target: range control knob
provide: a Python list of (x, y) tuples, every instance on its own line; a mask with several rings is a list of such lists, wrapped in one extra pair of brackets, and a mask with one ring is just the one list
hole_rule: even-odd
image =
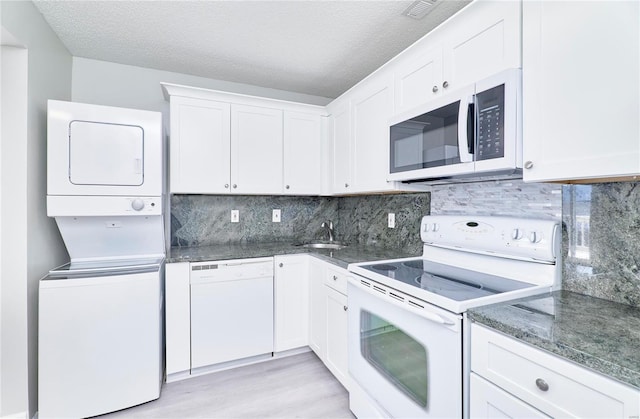
[(131, 205), (132, 209), (136, 211), (140, 211), (144, 208), (145, 204), (143, 200), (139, 198), (135, 198), (137, 199), (132, 200)]
[(432, 226), (432, 230), (433, 232), (437, 232), (439, 229), (439, 225), (437, 223), (433, 223)]
[(523, 237), (523, 233), (521, 229), (517, 228), (516, 228), (514, 229), (513, 230), (511, 236), (513, 240), (519, 240)]
[(529, 234), (529, 239), (531, 243), (537, 243), (541, 241), (542, 239), (541, 235), (538, 233), (534, 231)]
[(425, 223), (424, 226), (423, 231), (425, 232), (429, 232), (431, 229), (431, 225), (427, 223)]

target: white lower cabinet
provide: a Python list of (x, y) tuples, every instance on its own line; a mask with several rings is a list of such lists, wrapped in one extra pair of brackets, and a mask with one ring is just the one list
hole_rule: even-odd
[(326, 342), (326, 328), (327, 330), (325, 297), (327, 290), (324, 284), (325, 268), (326, 263), (321, 261), (314, 257), (310, 257), (309, 264), (309, 345), (319, 358), (325, 360)]
[(309, 256), (304, 255), (275, 256), (274, 281), (274, 352), (279, 352), (307, 346), (309, 342), (309, 320), (309, 280), (308, 276), (309, 268)]
[(190, 265), (187, 261), (182, 263), (169, 263), (165, 265), (165, 311), (166, 367), (167, 380), (169, 381), (176, 376), (189, 374), (191, 366), (190, 351), (190, 328)]
[(348, 321), (347, 312), (348, 308), (346, 290), (348, 272), (332, 264), (320, 261), (312, 257), (310, 275), (310, 347), (345, 388), (349, 389), (348, 359), (347, 332)]
[(631, 418), (640, 416), (640, 391), (637, 390), (546, 352), (482, 326), (475, 324), (471, 326), (471, 368), (470, 411), (471, 417), (546, 417), (615, 418)]
[(349, 376), (348, 371), (348, 317), (347, 312), (348, 308), (347, 297), (347, 278), (348, 272), (339, 268), (330, 267), (326, 269), (325, 284), (327, 289), (325, 298), (326, 304), (326, 321), (327, 325), (326, 356), (325, 364), (338, 380), (348, 389)]

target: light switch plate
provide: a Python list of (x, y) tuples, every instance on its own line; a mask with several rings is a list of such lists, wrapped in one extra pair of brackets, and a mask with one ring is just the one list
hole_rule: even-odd
[(388, 213), (388, 228), (395, 228), (395, 213)]
[(281, 210), (279, 209), (273, 209), (272, 214), (272, 222), (277, 223), (281, 222)]
[(239, 221), (239, 210), (231, 210), (231, 222), (234, 223), (238, 223)]

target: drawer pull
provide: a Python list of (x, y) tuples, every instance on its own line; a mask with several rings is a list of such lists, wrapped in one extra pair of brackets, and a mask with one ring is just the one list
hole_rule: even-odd
[(333, 275), (333, 280), (336, 281), (338, 279), (336, 275)]
[(547, 391), (549, 390), (549, 386), (547, 382), (544, 380), (540, 378), (537, 378), (535, 382), (537, 387), (542, 391), (546, 392)]
[(343, 306), (343, 310), (346, 311), (348, 310), (348, 307), (347, 306)]

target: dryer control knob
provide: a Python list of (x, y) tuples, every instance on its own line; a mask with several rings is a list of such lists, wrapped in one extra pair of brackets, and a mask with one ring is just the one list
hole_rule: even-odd
[(131, 207), (136, 211), (140, 211), (144, 208), (145, 204), (143, 200), (139, 198), (135, 198), (131, 203)]

